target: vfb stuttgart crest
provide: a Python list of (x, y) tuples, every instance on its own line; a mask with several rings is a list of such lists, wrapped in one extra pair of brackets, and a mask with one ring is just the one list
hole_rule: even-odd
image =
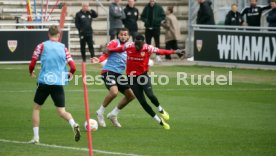
[(198, 40), (196, 42), (196, 46), (199, 53), (202, 49), (203, 45), (203, 40)]
[(18, 44), (17, 40), (8, 40), (7, 43), (9, 49), (12, 53), (16, 50), (17, 46), (17, 42)]
[(140, 54), (143, 58), (145, 56), (145, 52), (141, 52)]

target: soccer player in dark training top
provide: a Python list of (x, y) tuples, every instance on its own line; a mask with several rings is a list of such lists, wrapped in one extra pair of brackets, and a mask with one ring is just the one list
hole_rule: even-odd
[[(150, 78), (148, 74), (149, 66), (148, 64), (151, 54), (156, 53), (161, 55), (176, 54), (181, 54), (184, 52), (181, 50), (167, 50), (159, 49), (150, 45), (146, 44), (144, 41), (144, 36), (140, 34), (135, 37), (135, 42), (131, 42), (127, 43), (123, 46), (115, 48), (106, 49), (107, 52), (122, 52), (127, 51), (127, 58), (126, 73), (128, 77), (128, 81), (130, 86), (134, 93), (137, 99), (145, 111), (159, 123), (164, 129), (169, 130), (170, 128), (169, 124), (165, 122), (169, 120), (169, 114), (162, 108), (158, 99), (153, 92)], [(152, 103), (157, 107), (161, 117), (160, 117), (155, 113), (147, 102), (144, 93), (145, 93)]]
[(245, 14), (246, 18), (246, 21), (248, 26), (254, 26), (258, 27), (261, 26), (261, 18), (263, 11), (264, 11), (271, 8), (271, 6), (269, 5), (265, 7), (263, 7), (257, 6), (257, 0), (250, 0), (250, 7), (248, 7), (242, 10), (241, 15), (244, 16)]
[(80, 41), (80, 46), (81, 54), (83, 62), (86, 62), (86, 43), (88, 44), (88, 48), (90, 53), (91, 58), (93, 58), (94, 57), (93, 34), (92, 24), (93, 18), (97, 18), (98, 16), (97, 12), (91, 9), (90, 11), (89, 7), (89, 3), (87, 2), (83, 2), (82, 5), (82, 9), (78, 12), (76, 13), (75, 20), (75, 24), (77, 29), (78, 29)]

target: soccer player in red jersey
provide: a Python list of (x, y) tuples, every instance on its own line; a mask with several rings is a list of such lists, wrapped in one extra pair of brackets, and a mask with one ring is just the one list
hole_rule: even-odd
[[(145, 111), (159, 123), (164, 129), (169, 130), (170, 128), (169, 124), (165, 122), (169, 120), (169, 115), (161, 106), (158, 99), (154, 94), (152, 88), (150, 77), (148, 75), (149, 66), (148, 65), (149, 59), (152, 53), (156, 53), (161, 55), (174, 54), (183, 54), (183, 50), (167, 50), (159, 49), (150, 45), (146, 44), (144, 41), (144, 35), (137, 35), (134, 42), (127, 43), (123, 46), (118, 47), (116, 48), (112, 48), (106, 49), (106, 52), (120, 52), (127, 51), (127, 62), (126, 71), (129, 81), (130, 86), (139, 102)], [(161, 118), (155, 113), (147, 102), (144, 93), (145, 93), (152, 103), (157, 107), (160, 114)]]

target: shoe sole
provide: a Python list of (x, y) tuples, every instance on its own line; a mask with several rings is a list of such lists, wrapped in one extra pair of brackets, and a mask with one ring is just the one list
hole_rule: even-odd
[(81, 137), (80, 133), (79, 126), (78, 127), (74, 127), (75, 136), (74, 137), (76, 142), (78, 142), (80, 139), (80, 135)]

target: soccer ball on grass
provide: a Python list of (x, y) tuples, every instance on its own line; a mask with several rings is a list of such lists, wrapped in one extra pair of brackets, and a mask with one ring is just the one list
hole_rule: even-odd
[[(96, 131), (98, 129), (98, 125), (97, 121), (93, 119), (89, 119), (90, 126), (90, 130), (92, 131)], [(87, 121), (85, 121), (84, 126), (85, 130), (88, 131), (88, 125)]]

